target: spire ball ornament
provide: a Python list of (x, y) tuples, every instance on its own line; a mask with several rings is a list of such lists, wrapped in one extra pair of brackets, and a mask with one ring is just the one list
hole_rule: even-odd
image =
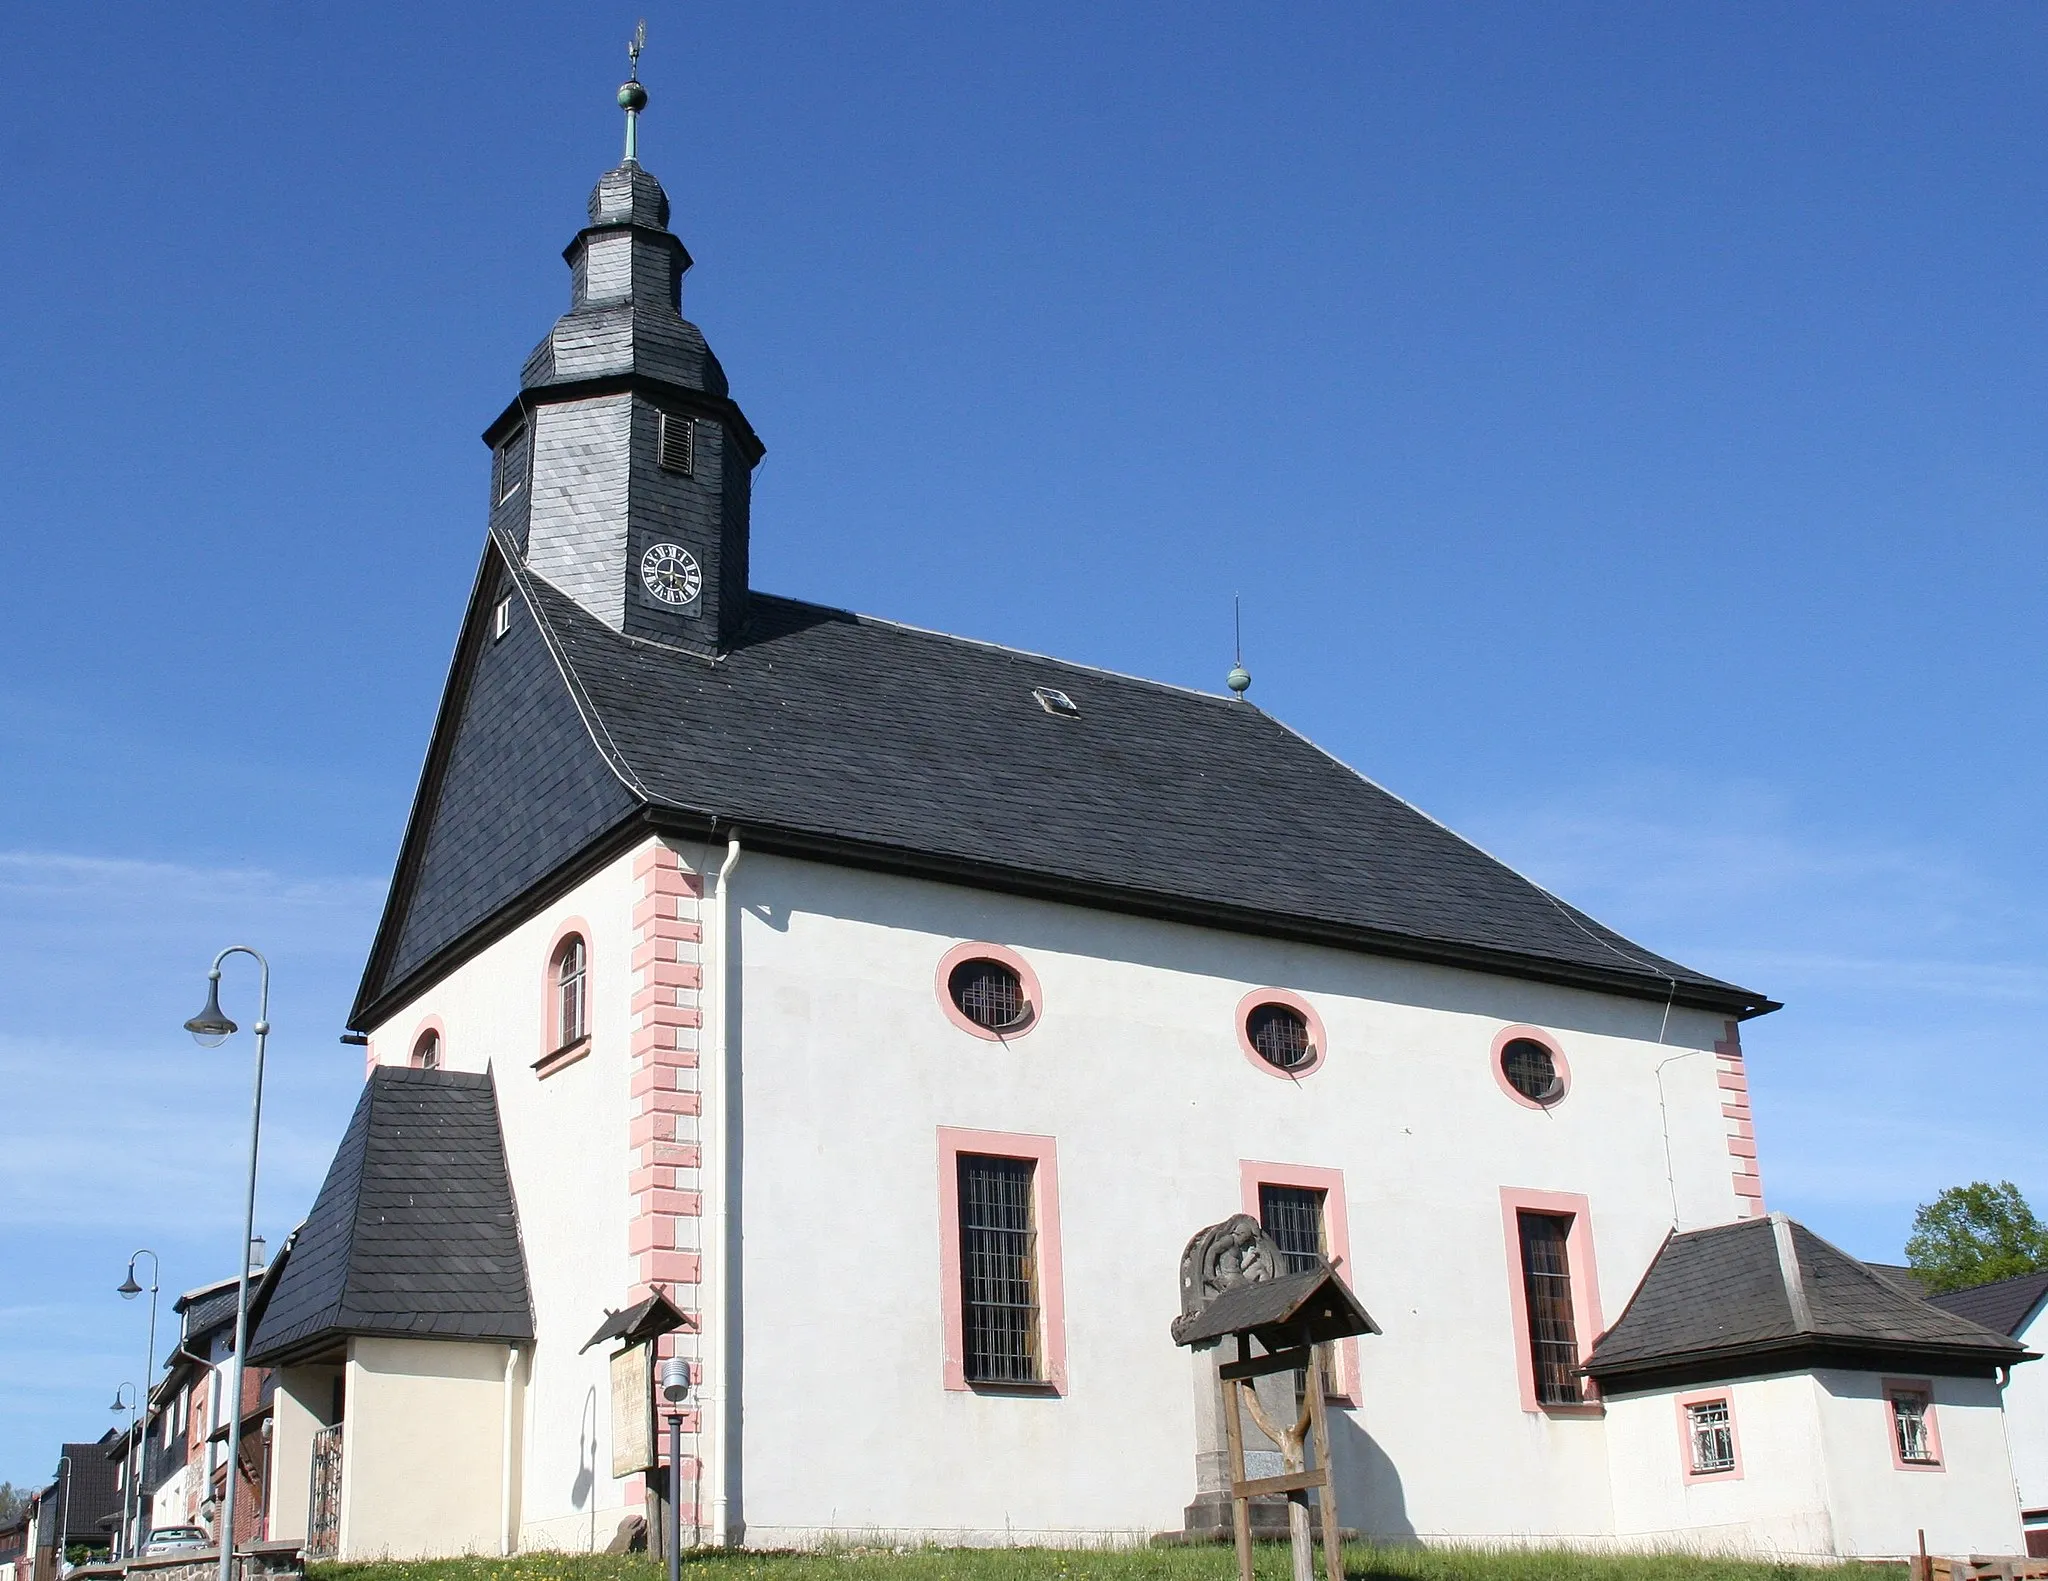
[(635, 114), (644, 109), (648, 101), (648, 96), (644, 87), (636, 80), (629, 80), (618, 89), (617, 102), (622, 109)]
[(1248, 690), (1253, 679), (1240, 662), (1233, 665), (1226, 678), (1226, 686), (1241, 699)]

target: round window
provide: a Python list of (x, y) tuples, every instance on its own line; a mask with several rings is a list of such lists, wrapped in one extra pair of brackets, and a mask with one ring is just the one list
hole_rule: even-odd
[(1509, 1039), (1502, 1047), (1500, 1057), (1501, 1071), (1510, 1087), (1524, 1098), (1535, 1104), (1548, 1104), (1562, 1096), (1563, 1086), (1552, 1051), (1542, 1043), (1526, 1036)]
[(1005, 1031), (1019, 1029), (1030, 1021), (1031, 1007), (1019, 973), (1003, 961), (978, 956), (959, 962), (948, 976), (947, 990), (956, 1008), (975, 1025), (989, 1031)]
[(1316, 1055), (1306, 1017), (1292, 1006), (1267, 1001), (1254, 1007), (1246, 1017), (1246, 1035), (1261, 1059), (1277, 1070), (1291, 1072), (1302, 1070), (1314, 1062)]

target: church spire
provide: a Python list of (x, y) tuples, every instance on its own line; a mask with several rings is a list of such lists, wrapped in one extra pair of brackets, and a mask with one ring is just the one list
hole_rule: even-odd
[(636, 76), (644, 23), (629, 48), (634, 73), (617, 95), (627, 120), (623, 162), (600, 177), (587, 205), (588, 222), (564, 251), (571, 273), (570, 307), (525, 362), (519, 396), (484, 435), (495, 450), (491, 523), (531, 570), (615, 631), (700, 653), (717, 654), (736, 639), (746, 614), (750, 475), (764, 448), (728, 391), (724, 372), (697, 327), (681, 315), (682, 280), (693, 260), (669, 227), (669, 198), (637, 158), (637, 118), (648, 97)]

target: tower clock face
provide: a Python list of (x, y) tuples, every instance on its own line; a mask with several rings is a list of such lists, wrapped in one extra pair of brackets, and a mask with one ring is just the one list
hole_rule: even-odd
[(640, 572), (643, 584), (652, 597), (668, 606), (682, 606), (695, 601), (701, 592), (702, 576), (698, 563), (686, 549), (672, 542), (658, 542), (648, 548), (642, 558)]

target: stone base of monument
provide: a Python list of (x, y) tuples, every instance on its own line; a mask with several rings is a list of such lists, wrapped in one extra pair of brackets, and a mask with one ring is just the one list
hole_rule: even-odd
[[(1151, 1541), (1160, 1546), (1233, 1542), (1234, 1538), (1230, 1496), (1225, 1492), (1199, 1495), (1185, 1510), (1182, 1530), (1155, 1534)], [(1275, 1495), (1250, 1500), (1251, 1531), (1254, 1542), (1284, 1542), (1290, 1540), (1287, 1498)], [(1341, 1531), (1340, 1541), (1355, 1541), (1360, 1534), (1350, 1529)]]

